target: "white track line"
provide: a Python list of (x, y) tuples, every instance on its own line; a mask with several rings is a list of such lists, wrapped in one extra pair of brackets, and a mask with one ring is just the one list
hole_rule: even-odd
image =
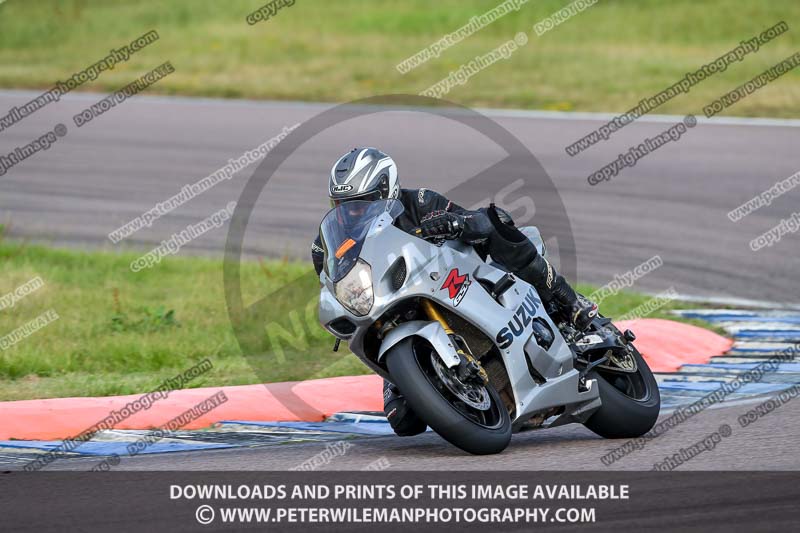
[[(292, 108), (305, 108), (319, 111), (333, 107), (339, 103), (240, 99), (223, 99), (203, 97), (148, 95), (139, 94), (135, 96), (135, 100), (158, 104), (187, 104), (191, 105), (202, 104), (208, 105)], [(483, 108), (474, 108), (479, 112), (488, 116), (500, 118), (510, 118), (606, 122), (618, 116), (620, 113), (594, 112), (576, 112), (537, 110)], [(709, 125), (775, 127), (800, 127), (800, 119), (787, 119), (752, 117), (723, 117), (705, 118), (699, 110), (696, 116), (698, 124)], [(670, 115), (646, 114), (633, 122), (652, 123), (674, 123), (682, 120), (685, 115)], [(75, 91), (61, 97), (66, 100), (96, 101), (107, 93)], [(44, 90), (39, 91), (8, 89), (2, 89), (0, 93), (0, 97), (15, 97), (32, 99), (40, 95)], [(398, 110), (402, 110), (403, 106), (398, 106)]]
[[(721, 296), (717, 297), (711, 296), (700, 296), (684, 294), (678, 294), (674, 300), (697, 303), (704, 303), (714, 305), (730, 306), (781, 311), (787, 311), (800, 310), (800, 304), (792, 303), (785, 303)], [(654, 297), (659, 294), (653, 293), (647, 293)]]
[[(495, 117), (518, 118), (529, 118), (559, 120), (586, 121), (597, 121), (608, 122), (620, 114), (593, 112), (570, 112), (535, 110), (476, 109), (482, 113)], [(698, 124), (711, 125), (759, 126), (800, 127), (800, 119), (786, 119), (751, 117), (723, 117), (705, 118), (699, 111), (696, 115)], [(675, 123), (683, 120), (686, 115), (670, 115), (648, 114), (636, 119), (633, 123), (639, 122), (648, 123)]]

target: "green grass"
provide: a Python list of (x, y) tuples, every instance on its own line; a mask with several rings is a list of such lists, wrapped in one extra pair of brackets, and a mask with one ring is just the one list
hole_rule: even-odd
[[(535, 23), (568, 4), (568, 0), (534, 0), (443, 52), (441, 56), (402, 76), (394, 65), (500, 3), (496, 0), (404, 0), (299, 0), (267, 21), (249, 26), (244, 16), (267, 2), (260, 0), (126, 0), (10, 0), (0, 5), (0, 87), (45, 88), (94, 62), (113, 47), (118, 47), (154, 28), (162, 38), (81, 90), (104, 92), (121, 87), (168, 59), (177, 71), (148, 89), (150, 93), (340, 102), (385, 93), (419, 93), (476, 56), (483, 55), (523, 31), (529, 35), (528, 45), (451, 91), (447, 98), (466, 105), (588, 111), (624, 111), (676, 82), (680, 78), (783, 19), (791, 30), (744, 59), (658, 109), (659, 113), (700, 113), (703, 106), (800, 49), (800, 3), (793, 0), (603, 0), (538, 38), (532, 29)], [(728, 115), (800, 117), (800, 73), (797, 69), (725, 111)]]
[[(257, 361), (243, 357), (229, 322), (222, 283), (222, 261), (203, 258), (171, 258), (148, 270), (133, 274), (128, 265), (137, 255), (70, 251), (5, 242), (0, 244), (0, 296), (40, 275), (45, 286), (21, 300), (13, 308), (0, 311), (0, 335), (5, 335), (52, 308), (61, 318), (0, 353), (0, 400), (54, 397), (114, 395), (146, 391), (209, 356), (215, 366), (211, 372), (193, 382), (190, 386), (233, 385), (359, 372), (361, 365), (353, 356), (331, 367), (342, 357), (330, 351), (331, 342), (319, 335), (307, 351), (288, 350), (284, 364), (268, 361), (263, 370)], [(243, 264), (243, 285), (253, 294), (268, 294), (309, 270), (308, 265), (274, 262)]]
[[(190, 387), (246, 384), (367, 373), (366, 367), (344, 349), (338, 353), (331, 352), (333, 340), (316, 322), (316, 301), (318, 282), (307, 264), (276, 261), (242, 263), (242, 285), (246, 306), (268, 295), (251, 319), (252, 329), (243, 328), (246, 356), (242, 355), (227, 314), (223, 288), (221, 260), (193, 257), (170, 257), (151, 269), (134, 274), (128, 267), (135, 254), (69, 251), (0, 240), (0, 297), (39, 275), (46, 285), (8, 309), (0, 310), (0, 337), (51, 309), (56, 311), (60, 318), (7, 350), (0, 351), (0, 400), (143, 393), (208, 357), (215, 366), (209, 373), (191, 382)], [(609, 315), (621, 315), (648, 300), (648, 296), (623, 292), (602, 302), (602, 311)], [(282, 342), (283, 354), (275, 350), (264, 324), (279, 323), (278, 331), (292, 332), (293, 348)], [(651, 316), (667, 316), (667, 310), (681, 305), (672, 303)], [(592, 287), (582, 286), (584, 293), (591, 293)]]

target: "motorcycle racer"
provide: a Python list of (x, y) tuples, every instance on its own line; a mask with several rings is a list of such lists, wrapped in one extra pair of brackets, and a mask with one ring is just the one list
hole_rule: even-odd
[[(515, 225), (510, 215), (494, 205), (476, 210), (466, 210), (438, 193), (427, 189), (401, 189), (399, 181), (397, 167), (392, 158), (375, 148), (354, 148), (339, 158), (332, 167), (329, 179), (329, 196), (334, 207), (353, 200), (371, 201), (383, 199), (397, 199), (404, 205), (404, 212), (395, 220), (395, 225), (408, 233), (419, 229), (422, 238), (436, 242), (452, 239), (458, 239), (475, 247), (482, 256), (488, 255), (507, 270), (534, 286), (545, 303), (553, 303), (567, 315), (576, 329), (585, 330), (599, 311), (597, 305), (578, 295), (568, 283), (538, 251), (535, 246)], [(417, 434), (425, 430), (425, 425), (413, 414), (394, 385), (385, 381), (384, 388), (385, 413), (395, 432), (402, 436)], [(311, 253), (315, 269), (319, 276), (324, 264), (324, 251), (318, 236), (312, 244)]]

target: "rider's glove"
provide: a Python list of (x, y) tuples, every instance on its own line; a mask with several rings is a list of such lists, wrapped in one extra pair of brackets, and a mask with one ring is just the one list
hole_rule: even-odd
[(442, 210), (438, 210), (430, 213), (423, 218), (420, 225), (421, 235), (424, 239), (441, 240), (455, 239), (459, 237), (463, 231), (464, 225), (463, 217), (454, 213)]

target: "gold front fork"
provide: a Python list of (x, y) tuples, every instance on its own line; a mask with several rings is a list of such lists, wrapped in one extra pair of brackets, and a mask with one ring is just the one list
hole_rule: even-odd
[(434, 303), (427, 299), (423, 298), (421, 301), (422, 307), (426, 314), (429, 318), (438, 322), (442, 327), (448, 336), (455, 334), (443, 316), (436, 307)]
[(444, 317), (433, 302), (424, 298), (421, 301), (421, 305), (424, 311), (429, 318), (438, 322), (442, 327), (455, 347), (458, 354), (470, 362), (476, 364), (479, 375), (485, 384), (488, 384), (489, 379), (485, 370), (481, 365), (479, 361), (475, 359), (465, 341), (459, 336), (455, 334)]

